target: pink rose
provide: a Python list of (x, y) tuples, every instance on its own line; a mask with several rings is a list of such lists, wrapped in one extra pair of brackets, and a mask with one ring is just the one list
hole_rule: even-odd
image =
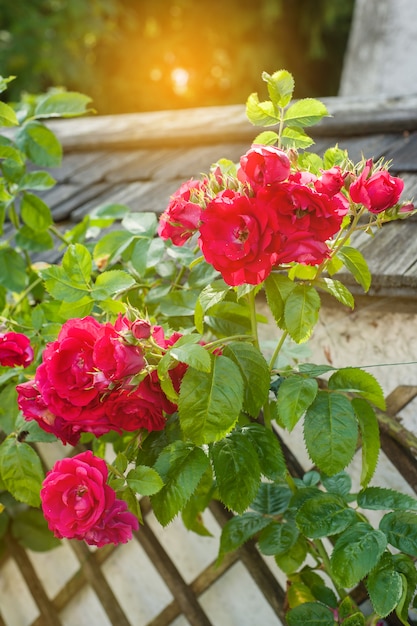
[(276, 211), (265, 205), (261, 209), (256, 198), (246, 196), (230, 190), (226, 190), (218, 195), (207, 207), (202, 216), (202, 223), (200, 227), (200, 236), (198, 242), (206, 261), (221, 273), (226, 283), (233, 286), (245, 283), (258, 284), (268, 276), (276, 259), (275, 252), (281, 248), (281, 237), (278, 231), (278, 225)]
[(340, 192), (344, 184), (344, 177), (341, 170), (340, 166), (335, 166), (327, 170), (322, 171), (321, 176), (314, 182), (314, 186), (317, 191), (331, 197)]
[(145, 361), (142, 350), (139, 346), (129, 344), (124, 340), (122, 335), (116, 331), (114, 325), (108, 324), (102, 327), (98, 337), (95, 342), (93, 350), (93, 360), (97, 369), (101, 371), (106, 379), (113, 381), (118, 381), (123, 378), (137, 374), (145, 367)]
[(28, 337), (24, 334), (13, 332), (8, 332), (6, 333), (0, 333), (0, 365), (8, 367), (22, 366), (26, 368), (32, 363), (34, 354)]
[(158, 229), (158, 235), (164, 239), (171, 239), (174, 244), (180, 247), (197, 231), (202, 208), (195, 199), (197, 192), (202, 192), (204, 185), (199, 181), (190, 180), (183, 184), (171, 197), (170, 202), (167, 208), (161, 216)]
[(373, 161), (370, 159), (366, 161), (364, 169), (358, 178), (350, 185), (349, 192), (353, 202), (362, 204), (372, 213), (377, 214), (393, 206), (398, 202), (404, 187), (404, 183), (402, 179), (392, 176), (385, 170), (378, 170), (372, 174)]
[(290, 172), (290, 162), (286, 153), (282, 150), (273, 146), (258, 145), (254, 144), (248, 152), (240, 158), (240, 168), (238, 171), (238, 178), (243, 182), (248, 182), (255, 191), (260, 187), (286, 180)]
[(115, 492), (106, 484), (108, 473), (105, 461), (93, 455), (91, 451), (87, 451), (70, 458), (65, 458), (57, 462), (47, 474), (40, 493), (43, 512), (49, 528), (56, 537), (81, 540), (85, 539), (89, 544), (101, 546), (110, 543), (124, 542), (131, 538), (133, 529), (138, 530), (138, 521), (131, 513), (127, 512), (125, 504), (115, 498)]

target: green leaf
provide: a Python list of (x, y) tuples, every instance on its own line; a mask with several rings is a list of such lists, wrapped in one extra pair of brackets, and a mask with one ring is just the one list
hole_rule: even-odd
[(347, 472), (343, 471), (331, 476), (322, 476), (321, 479), (323, 485), (328, 493), (336, 494), (344, 497), (348, 495), (352, 487), (352, 480), (350, 476)]
[(129, 211), (123, 218), (122, 225), (126, 230), (133, 234), (152, 238), (156, 233), (158, 226), (158, 219), (154, 212), (139, 211), (135, 212)]
[(325, 365), (319, 365), (308, 363), (301, 363), (298, 367), (298, 371), (303, 374), (312, 378), (315, 377), (319, 377), (326, 373), (336, 370), (333, 366)]
[(181, 440), (177, 440), (163, 449), (156, 462), (154, 468), (162, 479), (164, 485), (159, 492), (151, 496), (151, 502), (156, 517), (163, 526), (167, 525), (185, 505), (199, 484), (201, 478), (209, 466), (209, 460), (203, 450)]
[(292, 339), (297, 343), (301, 343), (308, 340), (316, 323), (317, 323), (321, 303), (320, 298), (317, 292), (313, 287), (302, 284), (295, 287), (291, 292), (285, 302), (284, 309), (284, 316), (287, 329)]
[(48, 525), (41, 511), (33, 509), (18, 512), (13, 519), (11, 527), (12, 535), (26, 548), (38, 552), (48, 551), (61, 545), (60, 540), (55, 537), (48, 527)]
[(328, 384), (330, 389), (338, 390), (350, 393), (354, 393), (358, 394), (382, 410), (385, 410), (386, 406), (383, 390), (377, 380), (369, 373), (359, 368), (347, 367), (338, 370), (331, 375)]
[(94, 284), (91, 295), (95, 300), (104, 300), (110, 297), (114, 297), (118, 294), (124, 292), (133, 287), (136, 283), (135, 279), (127, 272), (120, 270), (108, 270), (98, 275)]
[(234, 431), (222, 440), (215, 443), (211, 449), (211, 455), (216, 477), (220, 498), (226, 507), (240, 514), (248, 507), (255, 497), (259, 487), (261, 471), (257, 455), (249, 439), (239, 431)]
[(0, 100), (0, 126), (15, 126), (19, 124), (15, 111), (8, 105)]
[(347, 507), (345, 503), (341, 497), (334, 494), (326, 493), (322, 493), (307, 500), (301, 507), (297, 513), (296, 518), (297, 525), (305, 536), (315, 539), (338, 534), (347, 528), (356, 519), (356, 514), (354, 510)]
[(17, 246), (26, 251), (32, 253), (43, 252), (54, 248), (54, 240), (51, 234), (46, 230), (40, 231), (31, 229), (28, 225), (23, 225), (16, 234), (15, 241)]
[(360, 612), (356, 612), (343, 620), (342, 625), (345, 626), (366, 626), (364, 614)]
[(53, 221), (50, 210), (46, 203), (34, 194), (24, 193), (23, 196), (21, 206), (21, 216), (24, 223), (35, 231), (45, 231), (52, 225)]
[(296, 287), (295, 283), (288, 278), (287, 276), (279, 274), (272, 274), (265, 280), (265, 289), (267, 301), (272, 314), (279, 328), (284, 329), (284, 305), (286, 300), (290, 294)]
[(169, 351), (168, 354), (174, 359), (179, 362), (182, 362), (187, 364), (195, 370), (201, 371), (209, 373), (212, 365), (210, 355), (208, 351), (204, 347), (199, 344), (190, 343), (185, 345), (179, 345), (175, 344)]
[(82, 93), (67, 91), (49, 93), (39, 99), (33, 115), (37, 118), (46, 118), (61, 117), (65, 118), (79, 116), (88, 112), (87, 105), (93, 100)]
[[(16, 376), (14, 373), (11, 384), (5, 385), (0, 392), (0, 425), (1, 431), (7, 435), (14, 431), (16, 427), (16, 419), (19, 412), (17, 404)], [(5, 381), (1, 380), (3, 386)]]
[(82, 285), (88, 284), (90, 280), (92, 271), (92, 261), (90, 253), (86, 247), (78, 243), (76, 244), (70, 244), (65, 253), (62, 260), (62, 267), (65, 271), (68, 277), (75, 283)]
[(264, 131), (257, 135), (254, 139), (252, 143), (254, 144), (261, 145), (275, 145), (277, 144), (279, 140), (279, 136), (276, 132), (272, 131)]
[(182, 381), (178, 405), (181, 427), (185, 436), (198, 445), (215, 441), (221, 438), (232, 429), (238, 418), (242, 405), (244, 391), (242, 378), (239, 369), (235, 363), (226, 357), (217, 355), (213, 360), (213, 364), (211, 372), (198, 371), (192, 368), (188, 368)]
[(163, 483), (162, 479), (155, 469), (142, 465), (141, 465), (129, 471), (126, 477), (127, 483), (133, 490), (139, 494), (148, 496), (156, 494), (163, 487)]
[(275, 108), (272, 102), (268, 101), (260, 102), (257, 93), (252, 93), (248, 98), (246, 104), (246, 115), (251, 123), (256, 126), (270, 126), (277, 125), (280, 120), (279, 116), (276, 112)]
[(255, 500), (251, 503), (250, 508), (258, 512), (269, 516), (283, 514), (287, 509), (292, 496), (292, 492), (288, 486), (284, 484), (279, 484), (266, 482), (262, 482), (259, 487)]
[(320, 470), (329, 475), (333, 475), (344, 469), (351, 461), (355, 453), (358, 435), (358, 430), (356, 417), (351, 404), (346, 397), (338, 393), (330, 393), (319, 391), (315, 400), (306, 411), (304, 426), (304, 435), (307, 448), (310, 457)]
[(131, 212), (130, 211), (129, 207), (123, 204), (115, 203), (108, 204), (103, 204), (91, 211), (90, 215), (92, 219), (99, 218), (114, 220), (118, 219), (122, 219)]
[(45, 190), (49, 189), (55, 185), (56, 181), (48, 172), (38, 171), (33, 171), (25, 174), (19, 184), (19, 189), (22, 190), (28, 189), (39, 190)]
[(218, 565), (226, 553), (237, 549), (271, 523), (269, 518), (257, 513), (247, 512), (240, 516), (232, 517), (223, 527), (220, 539), (220, 544), (218, 560)]
[(361, 437), (362, 461), (362, 466), (360, 482), (362, 487), (366, 487), (373, 476), (377, 466), (380, 448), (380, 437), (378, 420), (374, 410), (367, 401), (361, 398), (353, 398), (352, 403), (359, 425)]
[(9, 247), (0, 248), (0, 267), (7, 268), (7, 272), (5, 271), (0, 272), (0, 284), (11, 292), (19, 292), (25, 289), (27, 282), (26, 266), (23, 258), (16, 251)]
[(249, 439), (257, 454), (262, 474), (267, 478), (272, 480), (276, 480), (284, 476), (286, 472), (286, 465), (279, 441), (275, 434), (264, 426), (260, 424), (253, 423), (242, 427), (241, 431), (243, 435)]
[(194, 290), (190, 290), (188, 291), (184, 290), (182, 291), (175, 291), (160, 299), (160, 309), (162, 314), (168, 317), (189, 316), (194, 316), (195, 305), (199, 294)]
[(306, 602), (289, 610), (286, 615), (286, 619), (288, 626), (334, 626), (334, 614), (328, 607), (318, 602)]
[(223, 352), (224, 356), (230, 358), (239, 368), (244, 384), (243, 410), (253, 417), (257, 417), (262, 407), (268, 399), (270, 380), (270, 373), (268, 365), (260, 351), (251, 344), (246, 342), (232, 342), (224, 348)]
[(351, 292), (339, 281), (334, 279), (326, 278), (321, 278), (318, 284), (320, 288), (324, 290), (331, 295), (338, 301), (342, 304), (352, 309), (355, 307), (354, 298)]
[(315, 379), (298, 376), (292, 376), (283, 380), (279, 387), (277, 395), (277, 409), (280, 422), (290, 431), (294, 428), (296, 424), (314, 400), (318, 391), (318, 384)]
[(88, 285), (78, 283), (74, 283), (62, 267), (52, 265), (40, 271), (41, 276), (45, 282), (45, 287), (52, 297), (60, 301), (71, 302), (77, 302), (89, 294), (89, 289)]
[[(95, 246), (93, 252), (93, 258), (98, 267), (103, 270), (114, 260), (120, 257), (123, 252), (129, 247), (134, 240), (134, 237), (129, 233), (123, 230), (115, 230), (117, 231), (109, 232), (102, 236)], [(149, 248), (149, 242), (146, 242), (148, 246)]]
[(391, 555), (385, 553), (375, 568), (369, 573), (366, 583), (366, 587), (375, 612), (379, 617), (385, 617), (396, 608), (402, 596), (403, 588), (402, 577), (395, 569)]
[[(411, 601), (415, 593), (417, 582), (417, 571), (413, 559), (404, 554), (396, 554), (391, 557), (395, 569), (402, 577), (403, 587), (403, 591), (401, 599), (396, 609), (396, 614), (403, 625), (408, 626), (408, 613)], [(415, 600), (413, 604), (415, 605)]]
[(128, 507), (128, 510), (135, 515), (139, 519), (139, 523), (143, 525), (142, 513), (141, 512), (140, 504), (137, 497), (136, 492), (129, 487), (124, 487), (123, 489), (117, 492), (117, 496), (126, 502)]
[(259, 551), (266, 556), (272, 556), (285, 554), (295, 543), (299, 535), (299, 531), (293, 523), (271, 522), (265, 529), (261, 531), (258, 541)]
[(284, 121), (288, 126), (295, 127), (308, 127), (312, 126), (318, 122), (324, 117), (329, 115), (326, 106), (321, 101), (311, 98), (305, 98), (297, 101), (286, 110), (284, 117)]
[(39, 457), (33, 448), (28, 444), (18, 442), (15, 438), (9, 437), (4, 440), (0, 447), (0, 474), (6, 488), (13, 496), (17, 500), (25, 503), (31, 506), (37, 507), (40, 503), (40, 498), (39, 494), (44, 476), (41, 462)]
[(387, 510), (391, 509), (396, 510), (417, 510), (417, 499), (389, 488), (375, 487), (369, 487), (358, 493), (357, 500), (358, 505), (363, 508), (373, 510)]
[(382, 519), (379, 526), (380, 530), (384, 532), (389, 543), (400, 551), (415, 557), (417, 556), (417, 514), (406, 511), (395, 511), (385, 515)]
[(262, 72), (262, 78), (267, 84), (269, 96), (272, 102), (276, 107), (285, 108), (291, 100), (294, 91), (295, 85), (293, 76), (287, 70), (278, 70), (271, 75), (266, 72)]
[(342, 533), (336, 541), (331, 557), (331, 567), (333, 575), (337, 583), (345, 587), (352, 587), (358, 583), (376, 566), (384, 551), (387, 544), (387, 539), (382, 531), (373, 529), (370, 524), (363, 522), (359, 522)]
[(305, 149), (309, 147), (315, 143), (313, 139), (307, 135), (303, 129), (299, 128), (289, 127), (285, 127), (281, 135), (281, 145), (287, 148), (301, 149)]
[(372, 277), (367, 264), (361, 252), (355, 248), (348, 246), (344, 246), (338, 251), (337, 255), (343, 262), (346, 267), (351, 273), (356, 281), (361, 285), (365, 292), (369, 291)]
[(39, 122), (35, 121), (28, 121), (19, 130), (16, 135), (16, 142), (20, 150), (26, 153), (30, 160), (37, 165), (43, 167), (56, 167), (61, 164), (62, 156), (62, 148), (60, 143), (52, 131)]
[(288, 575), (296, 572), (303, 563), (307, 555), (307, 544), (305, 539), (300, 535), (295, 543), (287, 551), (287, 552), (279, 555), (275, 555), (275, 562), (282, 571)]
[(205, 287), (201, 292), (196, 303), (195, 310), (195, 314), (194, 318), (196, 327), (199, 332), (203, 332), (203, 326), (204, 314), (211, 308), (223, 300), (229, 291), (230, 289), (223, 280), (218, 280)]
[(182, 520), (186, 528), (202, 536), (212, 536), (211, 532), (205, 525), (202, 513), (208, 506), (213, 496), (215, 485), (213, 479), (213, 474), (210, 466), (203, 476), (196, 490), (183, 508), (181, 514)]

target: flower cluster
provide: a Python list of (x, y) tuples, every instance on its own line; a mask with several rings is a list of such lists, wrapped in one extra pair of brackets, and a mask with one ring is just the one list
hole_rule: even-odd
[(57, 538), (85, 540), (88, 544), (100, 547), (110, 543), (125, 543), (131, 539), (133, 530), (138, 530), (139, 526), (137, 518), (127, 510), (127, 503), (117, 498), (114, 490), (106, 483), (108, 476), (108, 469), (105, 461), (93, 455), (90, 450), (72, 457), (59, 460), (45, 478), (40, 494), (43, 512), (49, 528)]
[[(164, 350), (181, 336), (177, 332), (167, 339), (161, 327), (153, 327), (144, 320), (129, 321), (126, 317), (119, 316), (115, 323), (99, 323), (94, 317), (88, 316), (82, 319), (70, 319), (63, 325), (56, 341), (49, 343), (43, 351), (42, 360), (36, 371), (35, 378), (17, 386), (19, 407), (27, 420), (35, 419), (45, 431), (55, 434), (64, 443), (76, 445), (82, 432), (90, 432), (98, 437), (110, 431), (134, 431), (144, 428), (149, 431), (162, 430), (165, 424), (165, 414), (172, 414), (177, 408), (162, 391), (156, 371), (148, 366), (146, 355), (147, 343)], [(178, 389), (184, 367), (180, 364), (170, 372), (174, 387)]]
[(206, 261), (219, 271), (226, 283), (232, 286), (244, 284), (258, 284), (265, 280), (273, 268), (295, 262), (310, 265), (318, 265), (331, 256), (331, 240), (340, 231), (343, 221), (355, 203), (359, 203), (372, 213), (377, 214), (396, 205), (403, 189), (403, 181), (390, 175), (386, 170), (375, 168), (372, 160), (368, 160), (359, 175), (336, 165), (316, 175), (293, 166), (286, 152), (276, 147), (255, 144), (241, 159), (233, 182), (217, 173), (214, 180), (220, 189), (213, 194), (213, 185), (208, 178), (183, 184), (172, 197), (169, 205), (160, 218), (159, 236), (181, 246), (198, 231), (198, 244)]

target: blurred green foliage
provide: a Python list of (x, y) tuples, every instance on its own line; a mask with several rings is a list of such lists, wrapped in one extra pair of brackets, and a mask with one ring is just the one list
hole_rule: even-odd
[(3, 76), (13, 75), (17, 77), (10, 85), (6, 96), (19, 101), (22, 92), (39, 93), (54, 85), (90, 94), (99, 114), (103, 114), (237, 103), (242, 103), (249, 92), (261, 90), (261, 70), (285, 67), (297, 77), (297, 97), (335, 95), (338, 89), (340, 74), (353, 10), (354, 0), (206, 0), (18, 0), (0, 0), (0, 71)]

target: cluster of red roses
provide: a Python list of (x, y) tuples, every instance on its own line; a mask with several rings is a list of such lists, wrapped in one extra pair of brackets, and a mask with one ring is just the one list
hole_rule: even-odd
[(339, 166), (323, 171), (320, 176), (292, 168), (286, 152), (273, 146), (253, 145), (249, 151), (241, 157), (236, 179), (230, 185), (230, 179), (217, 173), (215, 179), (221, 190), (215, 193), (209, 179), (184, 183), (172, 197), (166, 210), (161, 216), (158, 234), (165, 239), (171, 239), (175, 245), (182, 245), (197, 232), (199, 245), (205, 259), (218, 271), (228, 285), (258, 284), (266, 278), (274, 267), (294, 262), (312, 265), (318, 265), (330, 255), (329, 241), (340, 229), (344, 217), (349, 213), (350, 203), (359, 203), (376, 214), (396, 205), (403, 189), (403, 181), (390, 175), (385, 169), (374, 170), (373, 160), (368, 160), (359, 176), (351, 172), (343, 172)]
[(34, 357), (34, 353), (28, 337), (22, 333), (10, 332), (0, 333), (0, 365), (4, 367), (12, 367), (19, 366), (28, 367), (32, 362)]
[[(160, 326), (151, 327), (145, 320), (130, 321), (120, 315), (115, 324), (108, 323), (102, 324), (90, 316), (82, 319), (73, 318), (64, 323), (56, 341), (49, 343), (43, 351), (42, 362), (38, 367), (34, 379), (17, 386), (19, 407), (27, 420), (35, 419), (43, 429), (57, 436), (63, 443), (78, 444), (81, 432), (91, 432), (98, 437), (110, 431), (135, 431), (145, 427), (148, 431), (162, 430), (165, 424), (165, 413), (172, 414), (177, 408), (162, 391), (156, 370), (149, 371), (138, 384), (132, 378), (146, 369), (144, 342), (151, 340), (162, 349), (174, 344), (180, 335), (176, 333), (166, 339)], [(170, 372), (174, 387), (178, 390), (184, 367), (180, 364)]]

